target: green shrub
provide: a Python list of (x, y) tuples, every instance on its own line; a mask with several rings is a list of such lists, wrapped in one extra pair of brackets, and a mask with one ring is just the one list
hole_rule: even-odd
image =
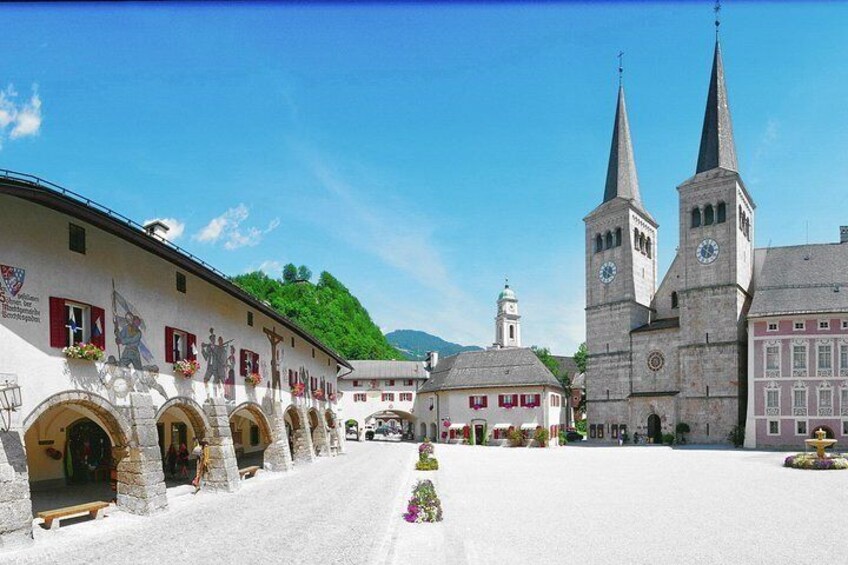
[(745, 434), (745, 430), (744, 426), (736, 425), (732, 429), (728, 435), (728, 439), (736, 448), (740, 447), (744, 444)]
[(584, 420), (580, 420), (575, 423), (575, 429), (585, 437), (587, 434), (587, 419), (582, 419)]
[(670, 445), (674, 444), (675, 439), (675, 435), (670, 433), (665, 433), (667, 434), (663, 434), (662, 439), (664, 444), (666, 445)]
[(421, 471), (433, 471), (438, 470), (439, 466), (437, 458), (432, 457), (425, 458), (420, 458), (416, 465), (416, 470)]
[(540, 447), (545, 447), (549, 439), (549, 431), (545, 428), (538, 428), (535, 432), (534, 439)]
[(565, 431), (561, 431), (558, 434), (559, 445), (567, 445), (568, 443)]
[(523, 447), (525, 438), (522, 431), (518, 428), (514, 428), (508, 432), (508, 438), (510, 442), (513, 447)]

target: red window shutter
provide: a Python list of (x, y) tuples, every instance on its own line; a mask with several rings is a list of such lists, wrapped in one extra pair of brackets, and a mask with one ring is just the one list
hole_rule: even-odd
[(49, 297), (50, 328), (50, 346), (56, 348), (62, 348), (68, 345), (68, 335), (66, 325), (65, 300), (61, 298)]
[[(91, 338), (90, 342), (100, 348), (105, 350), (105, 312), (103, 308), (91, 306), (90, 309), (91, 320), (90, 318)], [(96, 331), (100, 335), (94, 335)]]
[(196, 352), (196, 336), (193, 334), (187, 334), (187, 356), (186, 354), (188, 360), (196, 361), (197, 357)]
[(246, 351), (240, 348), (240, 376), (245, 377), (247, 376), (247, 358)]
[(524, 396), (523, 394), (519, 396), (520, 406), (523, 407), (525, 406), (525, 394)]
[(488, 398), (487, 396), (483, 396), (482, 401), (482, 405), (484, 408), (488, 406)]
[(473, 396), (469, 396), (469, 407), (473, 407), (474, 405), (474, 398)]
[(174, 328), (166, 326), (165, 329), (165, 359), (166, 363), (174, 363), (174, 350), (173, 348)]
[(503, 407), (504, 405), (504, 400), (503, 395), (498, 395), (498, 405), (499, 407)]
[(259, 367), (260, 355), (255, 353), (253, 355), (253, 363), (252, 368), (253, 366), (253, 372), (258, 373), (259, 371)]
[(540, 401), (541, 396), (539, 394), (535, 394), (537, 395), (534, 395), (534, 403), (537, 407), (538, 406), (541, 404)]

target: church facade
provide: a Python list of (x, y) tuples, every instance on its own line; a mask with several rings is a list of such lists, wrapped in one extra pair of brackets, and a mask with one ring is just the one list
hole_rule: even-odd
[(738, 171), (720, 47), (716, 41), (696, 173), (678, 186), (679, 247), (670, 268), (658, 285), (657, 261), (659, 227), (641, 200), (623, 88), (619, 89), (613, 136), (603, 202), (584, 219), (586, 231), (586, 316), (589, 357), (586, 378), (589, 440), (616, 441), (620, 435), (637, 433), (653, 442), (661, 442), (663, 434), (674, 433), (677, 423), (689, 424), (688, 440), (699, 443), (723, 443), (734, 428), (745, 421), (747, 346), (746, 314), (752, 301), (753, 241), (756, 207)]

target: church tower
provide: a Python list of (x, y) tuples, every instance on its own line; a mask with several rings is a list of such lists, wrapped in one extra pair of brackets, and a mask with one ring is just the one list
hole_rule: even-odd
[(518, 301), (516, 295), (507, 282), (503, 290), (499, 295), (497, 303), (498, 309), (496, 319), (496, 328), (494, 349), (521, 347), (520, 318), (518, 307)]
[(747, 368), (746, 325), (744, 321), (752, 297), (753, 251), (755, 205), (739, 174), (720, 43), (717, 36), (695, 175), (678, 186), (680, 243), (677, 260), (681, 267), (678, 290), (681, 335), (680, 362), (682, 400), (680, 418), (692, 427), (692, 441), (713, 442), (723, 440), (732, 428), (744, 419)]
[(656, 290), (657, 270), (657, 224), (645, 208), (641, 200), (626, 108), (624, 88), (620, 85), (619, 90), (603, 202), (585, 218), (586, 308), (587, 342), (589, 357), (587, 372), (587, 399), (593, 406), (589, 422), (626, 421), (618, 416), (627, 412), (627, 399), (631, 391), (629, 383), (631, 348), (630, 331), (648, 323), (651, 316), (651, 303)]

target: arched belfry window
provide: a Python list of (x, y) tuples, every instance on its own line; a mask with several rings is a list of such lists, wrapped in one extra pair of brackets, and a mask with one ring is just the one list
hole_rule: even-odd
[(714, 209), (712, 205), (707, 205), (704, 210), (704, 225), (712, 225), (714, 222)]
[(644, 234), (640, 234), (639, 239), (639, 250), (644, 253), (645, 251), (645, 243), (646, 239)]
[(601, 234), (597, 234), (595, 238), (595, 252), (601, 252), (603, 249), (603, 242)]
[(701, 226), (701, 214), (700, 209), (696, 207), (692, 210), (691, 215), (691, 227), (696, 228)]
[(646, 239), (646, 253), (648, 258), (652, 258), (652, 242), (650, 237)]
[(671, 292), (671, 308), (674, 309), (678, 308), (678, 295), (676, 291)]
[(612, 232), (608, 231), (605, 235), (605, 244), (606, 249), (611, 249), (613, 246), (613, 237)]
[(720, 202), (717, 207), (716, 214), (716, 223), (724, 223), (726, 220), (726, 205), (724, 202)]
[(509, 327), (509, 337), (510, 339), (514, 339), (515, 337), (514, 327), (515, 326), (511, 325)]
[(614, 239), (614, 243), (615, 247), (618, 247), (622, 245), (622, 229), (620, 228), (616, 228), (615, 233)]
[(638, 228), (634, 228), (634, 234), (633, 238), (634, 244), (634, 249), (637, 250), (639, 249), (639, 232)]

